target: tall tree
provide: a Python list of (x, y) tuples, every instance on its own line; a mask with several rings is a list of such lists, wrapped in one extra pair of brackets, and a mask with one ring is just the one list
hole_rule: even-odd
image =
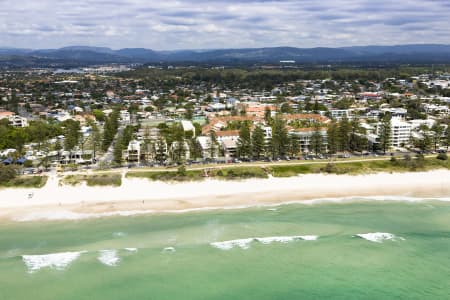
[(444, 133), (444, 128), (440, 124), (436, 123), (432, 126), (431, 130), (433, 133), (433, 139), (434, 151), (437, 151), (438, 145), (440, 145), (442, 137), (442, 136)]
[(321, 153), (322, 153), (324, 144), (323, 141), (323, 136), (321, 131), (320, 124), (316, 123), (314, 126), (314, 130), (310, 141), (310, 149), (317, 155)]
[(339, 150), (344, 152), (349, 150), (349, 137), (351, 129), (351, 127), (347, 117), (344, 116), (339, 123), (338, 133), (339, 139)]
[(333, 120), (331, 124), (329, 126), (327, 131), (328, 149), (328, 150), (330, 154), (334, 154), (338, 151), (339, 143), (339, 139), (338, 124)]
[(252, 138), (252, 152), (253, 158), (258, 159), (260, 159), (263, 154), (264, 154), (265, 150), (265, 132), (258, 124), (253, 131)]
[(380, 137), (380, 146), (384, 153), (388, 150), (390, 146), (391, 136), (391, 115), (387, 113), (383, 118), (381, 123), (380, 126), (379, 139)]
[(299, 140), (298, 138), (294, 136), (290, 136), (289, 141), (289, 150), (290, 156), (294, 157), (298, 155), (301, 149)]
[(288, 149), (289, 143), (289, 139), (288, 134), (285, 123), (281, 116), (282, 115), (277, 114), (273, 120), (272, 133), (271, 145), (273, 158), (279, 158), (286, 155)]
[(218, 150), (218, 146), (217, 137), (214, 131), (212, 129), (209, 134), (209, 146), (210, 156), (211, 158), (215, 158), (217, 154)]
[(267, 124), (271, 124), (272, 119), (271, 114), (271, 110), (267, 105), (265, 108), (264, 116), (264, 120), (265, 120)]
[(444, 142), (447, 148), (447, 152), (450, 146), (450, 123), (446, 125), (448, 126), (447, 127), (445, 135)]
[(185, 159), (187, 148), (186, 150), (185, 142), (184, 131), (182, 130), (177, 130), (175, 133), (175, 140), (174, 144), (173, 155), (172, 159), (177, 163), (183, 163)]
[(364, 149), (361, 149), (363, 145), (362, 138), (360, 134), (362, 130), (361, 127), (359, 120), (355, 118), (350, 123), (350, 129), (351, 127), (349, 138), (349, 147), (350, 151), (354, 152), (356, 151), (360, 152)]
[(64, 146), (65, 150), (73, 150), (73, 148), (77, 145), (79, 141), (81, 136), (80, 131), (80, 123), (76, 121), (70, 119), (63, 122), (64, 130)]
[(160, 165), (164, 164), (167, 159), (167, 145), (164, 139), (160, 134), (155, 145), (155, 159)]
[(243, 158), (248, 158), (251, 154), (251, 136), (250, 129), (247, 123), (245, 122), (244, 122), (241, 127), (239, 133), (239, 137), (237, 143), (237, 153), (238, 157)]
[(190, 151), (190, 155), (192, 159), (202, 158), (202, 149), (200, 144), (197, 139), (193, 138), (189, 140)]
[(110, 115), (110, 116), (106, 117), (104, 127), (103, 133), (102, 148), (103, 151), (107, 151), (113, 140), (117, 132), (117, 130), (119, 126), (118, 121), (119, 123), (119, 112), (116, 108)]

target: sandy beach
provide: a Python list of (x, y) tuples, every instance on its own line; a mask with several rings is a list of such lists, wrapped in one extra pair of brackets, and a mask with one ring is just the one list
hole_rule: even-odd
[(414, 197), (427, 198), (439, 198), (443, 200), (450, 200), (450, 170), (437, 170), (428, 172), (402, 173), (382, 173), (356, 176), (315, 174), (284, 178), (254, 179), (238, 181), (208, 180), (200, 182), (173, 183), (161, 182), (153, 182), (146, 179), (133, 179), (123, 178), (122, 187), (89, 187), (84, 184), (77, 186), (59, 186), (59, 177), (50, 176), (47, 185), (40, 189), (0, 189), (0, 218), (16, 221), (79, 219), (120, 215), (131, 215), (151, 213), (173, 213), (197, 210), (243, 208), (257, 206), (275, 206), (280, 204), (296, 202), (312, 203), (319, 201), (341, 201), (345, 199), (361, 197), (373, 197), (381, 200), (400, 199), (414, 201)]

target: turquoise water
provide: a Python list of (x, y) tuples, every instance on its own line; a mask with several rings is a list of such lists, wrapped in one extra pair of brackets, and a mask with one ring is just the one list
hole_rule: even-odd
[[(43, 299), (312, 299), (450, 299), (450, 204), (443, 202), (377, 202), (346, 203), (344, 204), (286, 205), (273, 210), (263, 208), (242, 210), (111, 218), (77, 221), (13, 223), (0, 225), (0, 299)], [(316, 240), (304, 240), (300, 237), (276, 241), (257, 239), (211, 245), (211, 243), (250, 238), (308, 236), (318, 236)], [(354, 235), (377, 232), (393, 234), (393, 239), (373, 242)], [(73, 253), (48, 256), (22, 256), (61, 253)]]

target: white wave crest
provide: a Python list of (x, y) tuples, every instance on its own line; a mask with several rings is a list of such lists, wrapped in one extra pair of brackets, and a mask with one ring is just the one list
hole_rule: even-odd
[(173, 247), (167, 247), (163, 249), (163, 252), (176, 252), (176, 249)]
[(218, 242), (210, 243), (211, 246), (222, 250), (229, 250), (235, 247), (238, 247), (242, 249), (248, 249), (253, 241), (263, 244), (270, 244), (275, 242), (282, 243), (286, 243), (298, 240), (312, 241), (318, 239), (318, 236), (312, 235), (307, 235), (305, 236), (282, 236), (264, 237), (260, 237), (241, 239), (233, 240)]
[(23, 261), (27, 267), (29, 273), (33, 273), (43, 268), (50, 268), (58, 270), (63, 270), (74, 261), (83, 253), (86, 253), (86, 251), (82, 251), (78, 252), (69, 252), (57, 253), (41, 255), (23, 255), (22, 258)]
[(263, 244), (269, 244), (274, 242), (285, 243), (291, 242), (297, 240), (317, 240), (318, 236), (309, 235), (307, 236), (279, 236), (271, 237), (255, 238), (255, 240)]
[(139, 250), (136, 248), (125, 248), (123, 249), (129, 252), (136, 252)]
[(247, 249), (250, 247), (250, 243), (255, 239), (251, 238), (248, 238), (246, 239), (239, 239), (227, 241), (217, 242), (210, 243), (210, 245), (216, 248), (223, 250), (229, 250), (235, 247), (238, 247), (242, 249)]
[(99, 261), (103, 264), (109, 266), (115, 266), (119, 263), (120, 259), (117, 254), (117, 250), (99, 250), (100, 254), (98, 258)]
[(355, 236), (359, 237), (372, 242), (381, 243), (386, 240), (390, 240), (394, 241), (398, 238), (401, 240), (405, 240), (405, 239), (401, 237), (397, 237), (393, 234), (389, 233), (375, 232), (376, 233), (357, 234)]

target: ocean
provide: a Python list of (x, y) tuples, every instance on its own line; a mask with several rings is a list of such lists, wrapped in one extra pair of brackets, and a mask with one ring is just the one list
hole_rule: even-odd
[(0, 223), (0, 300), (104, 299), (364, 299), (450, 299), (450, 202), (430, 201), (407, 202), (366, 200), (347, 203), (292, 204), (283, 206), (160, 215), (156, 214), (83, 220)]

